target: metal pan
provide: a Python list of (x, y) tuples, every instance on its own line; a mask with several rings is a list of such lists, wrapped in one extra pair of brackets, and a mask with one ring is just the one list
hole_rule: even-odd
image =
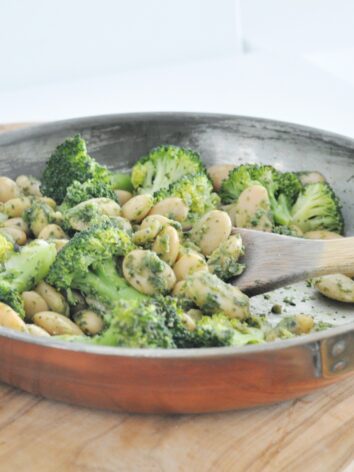
[[(0, 380), (37, 395), (85, 406), (132, 412), (186, 413), (219, 411), (272, 403), (300, 396), (350, 375), (354, 365), (354, 325), (351, 321), (352, 307), (342, 307), (315, 296), (304, 297), (304, 284), (275, 293), (273, 297), (291, 296), (299, 305), (291, 309), (314, 314), (320, 318), (344, 324), (325, 331), (290, 340), (241, 348), (221, 348), (178, 350), (143, 350), (73, 345), (49, 339), (35, 338), (0, 328)], [(80, 132), (88, 142), (90, 153), (101, 162), (116, 168), (127, 168), (140, 156), (155, 145), (168, 143), (191, 147), (198, 150), (206, 163), (258, 161), (275, 164), (281, 169), (304, 170), (320, 170), (327, 176), (343, 202), (348, 234), (354, 234), (353, 182), (354, 166), (354, 140), (301, 126), (253, 118), (219, 115), (176, 113), (144, 113), (84, 118), (44, 125), (0, 135), (0, 174), (14, 176), (25, 173), (39, 175), (44, 162), (54, 147), (69, 135)], [(257, 311), (268, 312), (270, 301), (257, 296), (252, 302)]]

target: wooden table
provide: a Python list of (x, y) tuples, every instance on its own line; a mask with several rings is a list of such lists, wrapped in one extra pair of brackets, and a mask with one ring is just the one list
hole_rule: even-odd
[(168, 472), (209, 472), (220, 471), (275, 472), (282, 471), (321, 472), (354, 471), (354, 377), (302, 399), (273, 406), (243, 411), (204, 415), (166, 416), (146, 416), (90, 410), (57, 403), (35, 397), (0, 383), (0, 472), (64, 472), (127, 472), (131, 471)]

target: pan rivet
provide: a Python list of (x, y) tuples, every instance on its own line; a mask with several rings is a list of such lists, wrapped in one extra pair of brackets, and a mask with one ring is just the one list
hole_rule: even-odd
[(343, 353), (346, 348), (346, 344), (345, 340), (340, 340), (333, 345), (331, 352), (332, 352), (332, 356), (335, 357)]
[(332, 370), (334, 372), (340, 371), (342, 370), (346, 367), (347, 363), (345, 360), (340, 360), (333, 365)]

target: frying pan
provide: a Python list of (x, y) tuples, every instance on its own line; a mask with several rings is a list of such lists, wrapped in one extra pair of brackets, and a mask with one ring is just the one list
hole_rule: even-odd
[[(122, 411), (152, 413), (198, 413), (242, 408), (277, 402), (300, 396), (350, 375), (354, 366), (354, 314), (351, 306), (340, 306), (311, 293), (307, 296), (305, 285), (301, 284), (273, 293), (273, 301), (285, 296), (293, 301), (289, 309), (311, 313), (318, 319), (338, 324), (333, 328), (289, 340), (243, 347), (166, 350), (116, 348), (71, 344), (52, 339), (32, 337), (2, 328), (0, 332), (0, 380), (36, 395), (84, 406)], [(199, 151), (206, 164), (221, 163), (261, 162), (273, 164), (281, 170), (318, 170), (325, 174), (343, 202), (347, 234), (354, 234), (354, 140), (329, 133), (297, 125), (247, 117), (188, 113), (142, 113), (82, 118), (37, 126), (0, 135), (0, 174), (14, 177), (20, 174), (40, 175), (44, 163), (54, 148), (68, 136), (79, 133), (87, 140), (90, 154), (109, 167), (127, 169), (139, 157), (156, 145), (167, 143), (190, 147)], [(269, 298), (261, 296), (251, 300), (255, 311), (269, 313)]]

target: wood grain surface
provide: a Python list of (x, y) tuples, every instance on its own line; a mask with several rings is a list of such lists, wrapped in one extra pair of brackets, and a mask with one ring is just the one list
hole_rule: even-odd
[(173, 416), (146, 416), (89, 410), (49, 401), (30, 395), (0, 383), (0, 471), (72, 472), (128, 472), (132, 471), (167, 472), (185, 472), (239, 471), (256, 472), (292, 471), (311, 472), (354, 471), (354, 376), (344, 381), (302, 399), (264, 408), (218, 414)]

